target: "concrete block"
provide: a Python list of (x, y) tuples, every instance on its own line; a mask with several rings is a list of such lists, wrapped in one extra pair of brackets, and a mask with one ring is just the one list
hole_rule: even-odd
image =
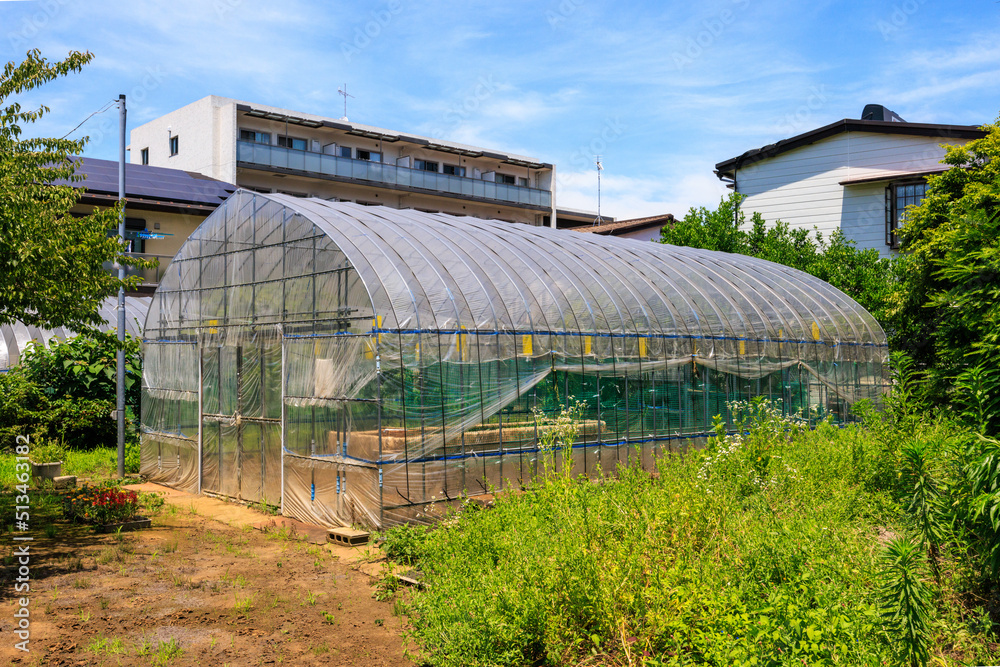
[(77, 484), (77, 477), (72, 475), (68, 475), (64, 476), (58, 476), (53, 478), (53, 485), (55, 489), (72, 488), (76, 488)]
[(344, 527), (331, 529), (329, 532), (329, 540), (337, 544), (351, 547), (364, 545), (368, 543), (370, 539), (370, 533), (366, 531), (362, 531)]

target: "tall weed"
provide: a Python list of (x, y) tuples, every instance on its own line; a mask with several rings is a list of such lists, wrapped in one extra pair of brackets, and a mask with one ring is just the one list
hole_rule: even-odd
[(780, 416), (774, 405), (748, 405), (743, 435), (719, 437), (704, 450), (660, 458), (657, 479), (633, 465), (600, 485), (566, 475), (548, 476), (526, 495), (499, 497), (493, 510), (465, 513), (429, 532), (421, 553), (427, 588), (414, 593), (411, 603), (411, 632), (424, 652), (423, 659), (434, 665), (571, 664), (589, 659), (649, 664), (799, 664), (806, 663), (876, 664), (894, 655), (881, 626), (875, 585), (878, 575), (878, 551), (869, 517), (886, 515), (883, 498), (869, 499), (853, 480), (851, 448), (843, 445), (845, 431), (824, 425), (823, 438)]

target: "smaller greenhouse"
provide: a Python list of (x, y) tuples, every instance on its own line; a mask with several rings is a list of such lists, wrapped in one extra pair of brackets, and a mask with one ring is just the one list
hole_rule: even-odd
[(731, 424), (730, 403), (762, 395), (809, 419), (846, 420), (850, 406), (862, 398), (879, 403), (887, 384), (885, 335), (871, 315), (837, 289), (800, 271), (748, 257), (495, 221), (238, 191), (197, 229), (171, 263), (153, 299), (145, 325), (142, 415), (142, 470), (150, 479), (182, 489), (272, 504), (288, 515), (326, 525), (360, 524), (377, 527), (428, 518), (427, 507), (526, 483), (540, 470), (539, 444), (551, 428), (545, 418), (579, 405), (579, 434), (571, 455), (575, 473), (611, 474), (619, 464), (636, 460), (649, 467), (660, 452), (675, 451), (709, 434), (716, 414)]
[[(20, 321), (16, 321), (0, 327), (0, 373), (18, 364), (20, 355), (32, 343), (48, 346), (53, 338), (65, 340), (79, 334), (65, 327), (60, 327), (50, 330), (28, 325)], [(141, 338), (141, 324), (148, 310), (151, 296), (125, 296), (126, 331), (137, 338)], [(104, 323), (96, 327), (103, 331), (117, 331), (117, 297), (109, 297), (102, 302), (98, 312)]]

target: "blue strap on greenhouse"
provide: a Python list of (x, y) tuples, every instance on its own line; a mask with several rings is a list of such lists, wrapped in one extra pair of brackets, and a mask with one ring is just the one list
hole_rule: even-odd
[[(410, 459), (388, 459), (372, 460), (341, 454), (317, 454), (305, 458), (334, 458), (352, 460), (363, 464), (378, 466), (398, 464), (410, 464), (485, 458), (491, 457), (540, 453), (544, 449), (539, 447), (527, 449), (495, 450), (491, 452), (472, 452), (461, 454), (422, 457)], [(697, 433), (638, 439), (622, 440), (617, 442), (583, 443), (573, 445), (571, 449), (584, 449), (589, 447), (600, 448), (608, 448), (622, 446), (629, 446), (677, 440), (688, 440), (714, 436), (716, 432)], [(283, 451), (294, 456), (303, 456), (285, 447)]]

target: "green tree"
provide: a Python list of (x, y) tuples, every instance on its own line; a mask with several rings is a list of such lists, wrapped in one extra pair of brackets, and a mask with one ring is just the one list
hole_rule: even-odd
[(754, 213), (748, 223), (740, 205), (744, 195), (733, 193), (721, 200), (718, 209), (692, 208), (684, 218), (661, 230), (661, 242), (665, 243), (748, 255), (796, 268), (822, 279), (844, 292), (872, 314), (892, 338), (889, 314), (897, 309), (894, 287), (896, 283), (896, 269), (893, 261), (879, 256), (876, 250), (859, 250), (837, 229), (826, 242), (821, 234), (800, 228), (793, 229), (781, 220), (769, 227), (759, 213)]
[[(32, 325), (48, 328), (64, 326), (80, 330), (102, 322), (97, 310), (104, 299), (117, 293), (122, 282), (101, 267), (107, 261), (135, 265), (124, 257), (121, 242), (107, 233), (118, 225), (119, 208), (97, 211), (85, 217), (73, 217), (69, 212), (82, 195), (77, 186), (53, 184), (58, 180), (79, 181), (71, 155), (81, 152), (87, 139), (22, 138), (25, 126), (42, 118), (50, 110), (44, 106), (25, 111), (13, 97), (34, 89), (54, 79), (82, 69), (94, 56), (90, 53), (71, 52), (65, 60), (53, 63), (40, 56), (39, 50), (31, 50), (20, 64), (8, 62), (0, 76), (0, 325), (19, 320)], [(135, 279), (129, 279), (124, 286), (132, 286)]]
[(959, 414), (966, 414), (973, 426), (995, 433), (1000, 431), (1000, 124), (986, 125), (987, 136), (960, 146), (947, 146), (944, 162), (952, 167), (939, 175), (928, 177), (927, 195), (920, 206), (908, 209), (900, 235), (905, 257), (901, 263), (902, 298), (892, 317), (901, 334), (900, 345), (926, 373), (928, 396), (936, 402), (954, 407)]

